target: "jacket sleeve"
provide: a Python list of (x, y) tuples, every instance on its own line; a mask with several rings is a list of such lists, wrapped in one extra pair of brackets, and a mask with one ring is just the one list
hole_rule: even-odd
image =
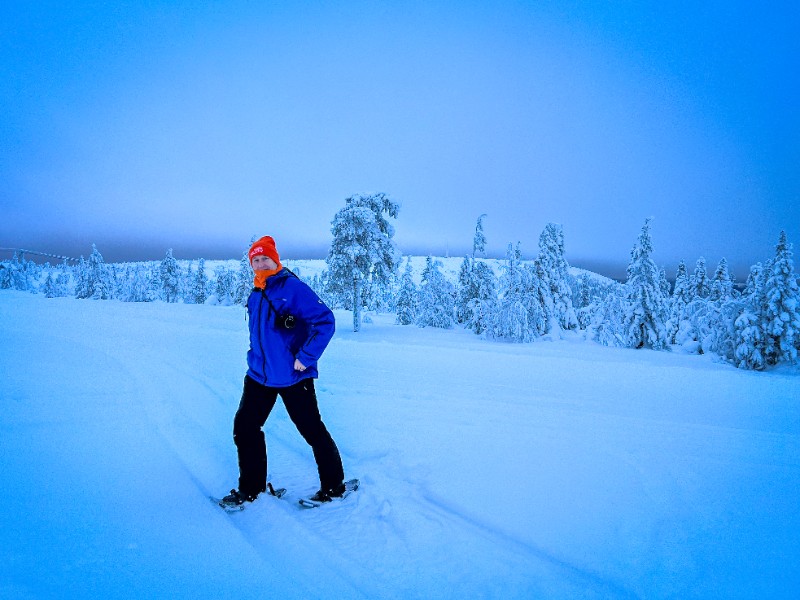
[(335, 333), (335, 319), (333, 313), (308, 285), (298, 281), (297, 286), (296, 316), (306, 324), (308, 336), (296, 354), (296, 358), (307, 367), (317, 363)]

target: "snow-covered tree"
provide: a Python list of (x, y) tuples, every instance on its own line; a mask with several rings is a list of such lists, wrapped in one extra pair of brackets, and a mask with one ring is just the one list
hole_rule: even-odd
[(539, 302), (544, 312), (544, 329), (541, 334), (556, 333), (562, 330), (578, 330), (578, 321), (572, 303), (572, 293), (570, 282), (569, 266), (565, 258), (563, 229), (559, 224), (549, 223), (545, 227), (540, 236), (539, 243), (539, 254), (534, 264)]
[(797, 276), (794, 271), (792, 245), (788, 242), (785, 231), (781, 231), (775, 253), (775, 257), (768, 273), (764, 291), (766, 302), (764, 309), (764, 332), (766, 340), (766, 361), (769, 366), (784, 361), (793, 364), (797, 361), (798, 346), (800, 341), (800, 314), (798, 285)]
[(588, 274), (582, 273), (576, 279), (577, 291), (572, 294), (578, 299), (574, 302), (579, 328), (584, 330), (588, 327), (591, 317), (592, 294), (591, 279)]
[(487, 241), (483, 228), (483, 219), (488, 215), (482, 214), (477, 221), (473, 242), (473, 248), (472, 257), (475, 258), (478, 253), (485, 254), (485, 249)]
[(493, 338), (519, 342), (530, 342), (537, 338), (544, 323), (545, 316), (537, 297), (533, 294), (531, 280), (534, 274), (522, 264), (519, 244), (515, 247), (509, 244), (498, 287), (498, 297), (493, 309), (487, 334)]
[(57, 266), (55, 281), (56, 297), (66, 297), (70, 295), (71, 270), (65, 259), (64, 262)]
[(74, 290), (75, 298), (82, 299), (88, 298), (92, 295), (89, 290), (89, 281), (86, 262), (82, 254), (74, 270), (75, 282)]
[(681, 329), (682, 323), (687, 319), (687, 308), (694, 297), (685, 261), (681, 260), (678, 266), (676, 275), (674, 288), (669, 303), (669, 316), (667, 324), (668, 343), (672, 344), (677, 343), (683, 343), (678, 340), (678, 334)]
[[(233, 299), (235, 294), (236, 276), (236, 272), (224, 266), (218, 266), (215, 270), (214, 294), (216, 297), (216, 302), (224, 306), (229, 306), (234, 304)], [(199, 278), (196, 284), (198, 287), (201, 283)], [(209, 285), (206, 281), (206, 287)], [(204, 262), (202, 266), (204, 270)]]
[(416, 322), (419, 327), (429, 326), (448, 329), (454, 326), (454, 293), (453, 286), (444, 276), (439, 269), (443, 264), (439, 261), (434, 261), (429, 255), (426, 260), (426, 266), (422, 273), (421, 284), (418, 291), (417, 316)]
[(489, 266), (481, 260), (465, 256), (460, 268), (457, 284), (455, 306), (457, 322), (465, 325), (477, 333), (482, 333), (486, 328), (486, 318), (488, 318), (488, 304), (494, 303), (495, 295), (495, 275)]
[(396, 323), (402, 325), (409, 325), (416, 322), (417, 314), (417, 297), (418, 293), (417, 288), (413, 280), (410, 256), (407, 260), (405, 270), (401, 278), (400, 286), (395, 305), (396, 313)]
[(470, 284), (474, 287), (466, 308), (463, 324), (478, 335), (486, 332), (491, 325), (491, 317), (496, 301), (496, 278), (491, 268), (484, 261), (476, 260), (472, 262), (471, 269)]
[(456, 299), (455, 303), (456, 323), (464, 323), (466, 319), (468, 304), (475, 292), (471, 279), (472, 273), (472, 260), (469, 256), (465, 256), (461, 264), (457, 282)]
[(167, 250), (165, 258), (161, 262), (159, 268), (159, 274), (161, 286), (161, 296), (163, 300), (169, 303), (173, 303), (179, 300), (180, 283), (181, 275), (180, 268), (176, 260), (173, 255), (173, 251), (171, 248)]
[(198, 267), (195, 273), (190, 265), (189, 275), (187, 277), (189, 283), (186, 298), (187, 301), (194, 304), (204, 304), (208, 297), (208, 278), (205, 267), (205, 260), (201, 257), (198, 261)]
[(760, 262), (751, 267), (742, 301), (742, 310), (735, 320), (733, 325), (734, 333), (732, 362), (739, 368), (754, 370), (762, 370), (767, 366), (766, 347), (766, 337), (763, 325), (766, 305), (766, 282), (773, 263), (769, 261), (765, 269)]
[(397, 217), (400, 206), (383, 193), (367, 195), (354, 195), (346, 199), (344, 208), (338, 211), (332, 222), (333, 241), (326, 261), (329, 271), (328, 292), (343, 299), (353, 311), (353, 331), (360, 330), (363, 284), (369, 281), (388, 286), (399, 265), (399, 255), (393, 240), (394, 228), (388, 219)]
[(162, 296), (161, 283), (160, 262), (155, 262), (143, 267), (146, 272), (145, 275), (145, 280), (147, 284), (147, 290), (146, 292), (148, 300), (146, 301), (155, 301), (160, 300)]
[(83, 299), (91, 298), (94, 299), (110, 299), (112, 292), (112, 288), (108, 270), (102, 256), (98, 250), (94, 243), (88, 261), (84, 261), (82, 255), (78, 266), (76, 288), (75, 294), (76, 298)]
[[(246, 305), (247, 300), (254, 284), (254, 275), (248, 257), (248, 251), (246, 248), (241, 259), (237, 270), (234, 284), (233, 303), (239, 305)], [(251, 245), (256, 240), (252, 239)]]
[(736, 346), (734, 350), (733, 361), (738, 367), (753, 370), (762, 370), (766, 367), (765, 348), (765, 343), (760, 320), (752, 307), (748, 304), (740, 315), (735, 319), (734, 326)]
[(151, 282), (150, 281), (150, 270), (140, 263), (135, 265), (126, 267), (123, 277), (124, 284), (120, 286), (121, 292), (120, 300), (127, 302), (148, 302), (154, 299), (150, 293)]
[(34, 273), (35, 267), (32, 261), (26, 261), (23, 254), (16, 250), (11, 261), (3, 262), (0, 272), (0, 289), (12, 289), (20, 291), (35, 292), (35, 288), (36, 274)]
[(369, 310), (379, 312), (394, 312), (395, 301), (399, 284), (399, 280), (396, 273), (392, 273), (389, 277), (388, 281), (381, 282), (376, 279), (370, 279), (366, 281), (362, 291), (362, 297), (364, 305)]
[(628, 345), (624, 325), (626, 310), (626, 287), (617, 283), (605, 288), (603, 297), (591, 305), (592, 311), (586, 331), (586, 338), (606, 346), (617, 347), (624, 347)]
[(693, 298), (697, 298), (704, 299), (708, 297), (710, 293), (710, 285), (708, 279), (706, 264), (705, 258), (701, 257), (697, 261), (694, 273), (690, 279), (690, 284), (693, 290)]
[(632, 250), (630, 263), (627, 270), (627, 283), (626, 312), (623, 323), (627, 345), (636, 348), (647, 347), (659, 350), (667, 345), (666, 321), (667, 317), (667, 306), (661, 285), (660, 271), (651, 258), (653, 250), (650, 232), (650, 219), (648, 218), (643, 227), (637, 243)]
[(46, 278), (42, 287), (42, 291), (46, 298), (52, 298), (57, 297), (55, 281), (52, 275), (52, 271), (48, 270), (47, 273)]
[(709, 286), (709, 301), (721, 304), (728, 301), (734, 297), (734, 288), (733, 281), (728, 268), (727, 260), (723, 256), (718, 265), (713, 278)]

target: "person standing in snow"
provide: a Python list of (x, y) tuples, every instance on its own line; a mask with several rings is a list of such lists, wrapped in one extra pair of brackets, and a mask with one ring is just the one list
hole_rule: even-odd
[(336, 444), (321, 419), (313, 381), (318, 376), (317, 363), (334, 334), (335, 322), (333, 314), (313, 290), (290, 271), (282, 267), (273, 237), (265, 236), (253, 243), (249, 251), (249, 259), (255, 275), (254, 287), (247, 301), (250, 347), (247, 354), (247, 372), (240, 404), (234, 418), (233, 435), (238, 454), (239, 472), (239, 487), (221, 500), (222, 506), (238, 506), (256, 499), (259, 494), (267, 490), (267, 453), (263, 427), (279, 395), (289, 416), (301, 435), (312, 448), (320, 479), (320, 489), (311, 499), (318, 502), (324, 502), (343, 495), (345, 488), (342, 462)]

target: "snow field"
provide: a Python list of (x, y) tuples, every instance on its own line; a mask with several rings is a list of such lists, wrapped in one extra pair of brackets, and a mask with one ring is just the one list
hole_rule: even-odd
[(284, 598), (722, 598), (791, 598), (799, 587), (797, 537), (800, 532), (800, 380), (796, 366), (755, 374), (697, 356), (606, 348), (576, 338), (522, 345), (488, 342), (467, 331), (395, 326), (391, 315), (378, 315), (358, 333), (349, 332), (350, 312), (336, 311), (339, 329), (322, 360), (317, 388), (321, 412), (341, 451), (347, 476), (361, 478), (362, 488), (344, 502), (309, 511), (296, 506), (295, 498), (317, 488), (314, 460), (279, 402), (266, 427), (271, 481), (290, 490), (287, 499), (262, 498), (243, 512), (228, 516), (207, 500), (236, 486), (237, 465), (231, 430), (245, 369), (247, 330), (242, 308), (155, 303), (92, 302), (5, 291), (0, 294), (0, 466), (5, 496), (23, 501), (0, 517), (0, 598), (194, 598), (278, 593)]

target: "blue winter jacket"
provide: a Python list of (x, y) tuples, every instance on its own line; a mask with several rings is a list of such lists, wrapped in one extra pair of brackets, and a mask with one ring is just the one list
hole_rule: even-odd
[[(247, 301), (250, 336), (250, 348), (247, 354), (248, 369), (247, 376), (268, 387), (287, 387), (293, 385), (301, 380), (318, 376), (317, 363), (335, 332), (335, 320), (332, 312), (307, 284), (285, 268), (266, 280), (265, 290), (254, 288)], [(301, 372), (294, 369), (294, 359), (298, 359), (307, 369)], [(293, 317), (294, 326), (288, 329), (284, 324), (286, 315)]]

